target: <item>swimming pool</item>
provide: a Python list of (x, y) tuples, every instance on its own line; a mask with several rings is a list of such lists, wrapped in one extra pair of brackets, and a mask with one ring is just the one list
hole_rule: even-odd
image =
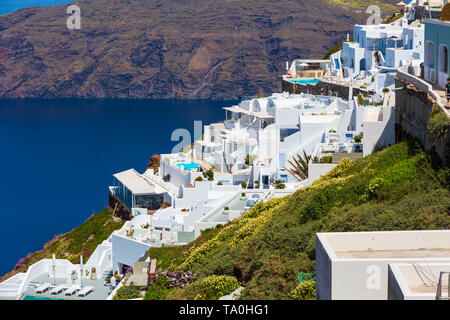
[(22, 300), (65, 300), (65, 299), (41, 296), (25, 295)]
[(184, 169), (185, 170), (197, 169), (200, 164), (197, 162), (181, 162), (183, 163), (179, 163), (175, 164), (179, 167), (181, 167), (181, 165)]
[(316, 84), (321, 81), (319, 80), (321, 79), (314, 78), (310, 78), (308, 79), (300, 79), (292, 80), (290, 81), (294, 83), (307, 84)]

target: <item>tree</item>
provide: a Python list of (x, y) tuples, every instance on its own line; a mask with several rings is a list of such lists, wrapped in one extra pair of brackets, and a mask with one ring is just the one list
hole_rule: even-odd
[(293, 161), (292, 163), (289, 159), (288, 162), (290, 164), (291, 168), (287, 168), (287, 171), (290, 173), (300, 181), (304, 180), (308, 178), (308, 164), (312, 156), (308, 156), (304, 150), (303, 151), (304, 157), (303, 157), (299, 154), (293, 157)]
[(273, 185), (275, 188), (276, 189), (285, 189), (286, 187), (284, 181), (283, 181), (279, 179), (278, 179), (274, 181)]

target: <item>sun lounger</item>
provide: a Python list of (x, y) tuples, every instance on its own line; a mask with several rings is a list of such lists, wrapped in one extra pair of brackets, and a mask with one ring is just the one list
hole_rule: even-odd
[(85, 297), (87, 295), (92, 291), (94, 290), (94, 287), (90, 286), (87, 286), (85, 287), (79, 291), (77, 295), (81, 297)]
[(64, 290), (68, 288), (68, 286), (64, 284), (61, 284), (59, 285), (54, 288), (50, 290), (50, 294), (54, 294), (55, 295), (60, 293)]
[(77, 291), (81, 290), (81, 286), (77, 285), (73, 285), (65, 291), (65, 295), (70, 295), (70, 296), (74, 295)]
[(52, 284), (50, 283), (45, 283), (41, 285), (37, 288), (35, 290), (36, 293), (42, 293), (51, 288), (52, 286)]

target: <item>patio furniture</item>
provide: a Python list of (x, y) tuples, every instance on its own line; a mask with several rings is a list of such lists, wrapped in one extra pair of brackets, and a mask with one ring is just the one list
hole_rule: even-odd
[(38, 293), (42, 293), (49, 289), (53, 286), (52, 284), (47, 282), (47, 283), (42, 284), (42, 285), (35, 289), (35, 292)]
[(78, 291), (81, 290), (81, 286), (77, 285), (73, 285), (65, 291), (65, 295), (67, 296), (68, 295), (72, 296), (73, 295)]
[(85, 287), (79, 291), (77, 295), (81, 297), (85, 297), (87, 295), (91, 292), (94, 291), (94, 287), (90, 286), (87, 286)]
[(61, 284), (59, 285), (54, 288), (50, 290), (50, 294), (54, 294), (55, 295), (60, 293), (64, 290), (68, 288), (68, 286), (64, 284)]

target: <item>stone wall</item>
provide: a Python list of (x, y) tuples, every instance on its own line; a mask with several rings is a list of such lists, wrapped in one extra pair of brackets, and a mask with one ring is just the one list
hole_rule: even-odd
[[(288, 92), (292, 94), (306, 93), (315, 95), (319, 95), (334, 96), (345, 99), (348, 99), (349, 91), (349, 87), (347, 86), (329, 82), (325, 81), (321, 81), (316, 84), (295, 84), (286, 80), (282, 80), (282, 92)], [(353, 96), (357, 96), (359, 94), (363, 95), (365, 93), (373, 94), (375, 92), (355, 87), (353, 87)]]
[(435, 139), (427, 128), (431, 110), (436, 107), (442, 109), (442, 112), (446, 112), (431, 90), (431, 86), (421, 79), (399, 72), (398, 71), (396, 78), (396, 94), (395, 121), (395, 139), (397, 143), (411, 136), (419, 139), (426, 150), (430, 150), (434, 147), (441, 158), (444, 166), (450, 166), (449, 152), (450, 144), (450, 139), (449, 132), (443, 140)]

